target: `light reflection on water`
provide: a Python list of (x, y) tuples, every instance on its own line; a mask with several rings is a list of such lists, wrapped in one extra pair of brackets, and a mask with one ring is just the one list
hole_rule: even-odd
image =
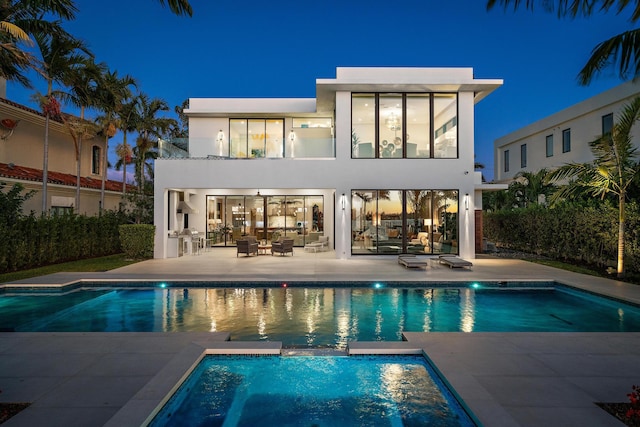
[[(402, 332), (554, 331), (640, 331), (640, 313), (638, 309), (609, 301), (603, 304), (557, 291), (485, 291), (469, 288), (300, 288), (164, 288), (101, 290), (83, 290), (73, 295), (41, 296), (0, 296), (0, 328), (22, 331), (169, 331), (227, 331), (233, 340), (263, 340), (282, 341), (284, 346), (326, 346), (344, 349), (349, 341), (397, 341), (402, 339)], [(41, 315), (39, 305), (49, 310)]]

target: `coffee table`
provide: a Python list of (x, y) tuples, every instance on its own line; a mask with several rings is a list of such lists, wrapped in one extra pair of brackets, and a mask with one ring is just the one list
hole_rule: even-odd
[(258, 247), (258, 255), (268, 255), (268, 251), (272, 248), (272, 245), (270, 244), (264, 244), (266, 245), (259, 244)]

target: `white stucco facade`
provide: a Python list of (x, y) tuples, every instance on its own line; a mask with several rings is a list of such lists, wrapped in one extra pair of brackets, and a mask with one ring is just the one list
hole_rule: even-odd
[[(307, 196), (322, 197), (324, 216), (323, 231), (339, 259), (355, 256), (352, 249), (354, 239), (352, 197), (354, 190), (393, 190), (398, 193), (412, 189), (453, 190), (460, 196), (457, 205), (457, 245), (454, 252), (465, 258), (475, 258), (474, 217), (479, 183), (474, 170), (474, 104), (502, 84), (500, 79), (483, 80), (475, 79), (471, 68), (337, 68), (336, 79), (320, 79), (316, 81), (317, 98), (311, 99), (215, 99), (192, 98), (185, 113), (189, 116), (189, 137), (188, 156), (177, 158), (158, 158), (155, 164), (155, 258), (166, 258), (172, 252), (168, 247), (171, 233), (179, 232), (184, 225), (184, 216), (175, 209), (181, 196), (196, 209), (188, 217), (188, 226), (202, 231), (207, 225), (207, 216), (212, 210), (207, 204), (207, 195), (225, 196), (298, 197), (302, 200)], [(352, 97), (353, 93), (376, 94), (405, 94), (398, 98), (405, 100), (416, 94), (425, 94), (425, 103), (433, 93), (445, 93), (457, 100), (457, 154), (452, 158), (409, 158), (378, 158), (354, 158)], [(231, 127), (252, 119), (284, 119), (284, 153), (281, 157), (235, 158), (228, 142)], [(294, 153), (305, 151), (288, 139), (300, 120), (317, 118), (331, 118), (331, 149), (323, 155), (300, 157)], [(401, 110), (408, 116), (402, 124), (409, 125), (410, 101), (404, 101), (408, 105)], [(392, 246), (402, 253), (410, 237), (400, 241), (404, 246)], [(432, 122), (437, 123), (437, 117), (432, 117)], [(402, 135), (408, 140), (406, 130)], [(431, 148), (435, 140), (431, 136)]]
[[(494, 182), (509, 183), (520, 171), (535, 172), (543, 168), (551, 170), (564, 164), (573, 162), (580, 163), (593, 161), (593, 157), (588, 144), (603, 134), (603, 120), (615, 120), (618, 114), (628, 102), (640, 95), (640, 83), (629, 81), (613, 88), (506, 135), (494, 141)], [(570, 138), (570, 147), (563, 147), (563, 138), (568, 134)], [(640, 148), (640, 135), (634, 135), (634, 144)], [(526, 166), (522, 166), (522, 151), (526, 151)], [(509, 164), (507, 168), (505, 154), (506, 150)], [(548, 152), (547, 141), (552, 145)]]

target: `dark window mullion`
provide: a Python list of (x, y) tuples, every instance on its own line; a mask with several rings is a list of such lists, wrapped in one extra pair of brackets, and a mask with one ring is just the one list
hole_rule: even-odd
[(375, 130), (374, 135), (375, 147), (375, 151), (374, 155), (375, 159), (380, 157), (379, 141), (379, 93), (375, 93), (375, 113), (374, 122)]
[(434, 122), (434, 94), (430, 92), (429, 97), (429, 148), (429, 158), (435, 158), (435, 146), (434, 133), (435, 129)]
[(407, 143), (406, 132), (407, 118), (406, 116), (407, 108), (406, 104), (407, 100), (407, 94), (402, 92), (402, 125), (401, 123), (402, 129), (402, 158), (407, 158)]

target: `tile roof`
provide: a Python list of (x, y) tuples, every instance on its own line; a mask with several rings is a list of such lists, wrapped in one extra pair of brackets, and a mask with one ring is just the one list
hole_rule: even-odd
[[(5, 98), (0, 97), (0, 102), (4, 103), (15, 108), (17, 108), (23, 110), (41, 117), (44, 119), (45, 115), (41, 112), (32, 108), (26, 106), (15, 102)], [(64, 123), (60, 120), (57, 120), (57, 119), (52, 118), (50, 119), (59, 123)]]
[[(43, 170), (10, 164), (0, 163), (0, 178), (4, 177), (9, 178), (27, 181), (42, 182), (43, 178)], [(76, 187), (76, 175), (52, 171), (48, 171), (48, 177), (47, 182), (51, 184), (56, 184)], [(101, 180), (89, 177), (81, 177), (80, 182), (80, 186), (84, 188), (97, 189), (101, 189)], [(122, 192), (122, 181), (107, 180), (105, 183), (105, 191)], [(127, 191), (132, 191), (136, 189), (134, 185), (127, 184)]]

